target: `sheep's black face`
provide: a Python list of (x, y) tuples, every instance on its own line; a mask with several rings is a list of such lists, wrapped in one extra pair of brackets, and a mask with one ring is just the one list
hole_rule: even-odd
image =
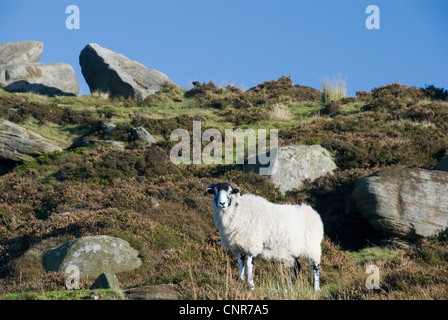
[(232, 195), (235, 194), (240, 193), (240, 190), (237, 188), (233, 188), (230, 184), (226, 183), (220, 183), (216, 184), (211, 184), (206, 190), (204, 194), (205, 195), (209, 194), (213, 194), (214, 196), (214, 201), (217, 207), (221, 209), (225, 209), (231, 206), (232, 202)]

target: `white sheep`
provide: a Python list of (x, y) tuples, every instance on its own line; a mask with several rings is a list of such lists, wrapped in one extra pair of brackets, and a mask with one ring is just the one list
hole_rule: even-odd
[[(321, 243), (324, 235), (322, 222), (318, 213), (311, 206), (304, 204), (300, 205), (274, 204), (262, 197), (250, 194), (242, 195), (239, 189), (233, 187), (227, 183), (210, 184), (203, 195), (213, 194), (213, 213), (215, 224), (219, 231), (222, 245), (231, 251), (234, 255), (238, 255), (239, 278), (245, 281), (245, 267), (247, 271), (247, 282), (253, 290), (254, 286), (253, 276), (253, 262), (255, 257), (259, 256), (264, 259), (275, 259), (292, 266), (291, 279), (295, 279), (300, 268), (298, 257), (307, 258), (313, 270), (314, 291), (320, 290), (320, 273)], [(247, 255), (246, 265), (243, 263)]]

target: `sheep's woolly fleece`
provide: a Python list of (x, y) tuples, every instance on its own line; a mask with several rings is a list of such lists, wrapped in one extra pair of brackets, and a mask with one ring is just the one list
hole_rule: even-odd
[(213, 208), (215, 223), (220, 232), (222, 245), (231, 250), (233, 254), (246, 253), (266, 259), (277, 259), (291, 266), (295, 257), (304, 257), (316, 263), (320, 264), (321, 252), (320, 244), (323, 238), (323, 226), (320, 216), (313, 208), (306, 204), (298, 205), (281, 205), (272, 203), (262, 197), (250, 194), (244, 195), (232, 195), (235, 204), (224, 210), (217, 207), (214, 201)]

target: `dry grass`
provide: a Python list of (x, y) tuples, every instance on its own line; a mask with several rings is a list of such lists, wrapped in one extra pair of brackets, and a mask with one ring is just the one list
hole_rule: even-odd
[(110, 94), (111, 93), (102, 91), (96, 90), (92, 92), (91, 91), (91, 96), (97, 98), (101, 100), (106, 100), (110, 99)]
[(347, 88), (347, 84), (346, 79), (341, 78), (341, 74), (337, 76), (334, 76), (331, 81), (328, 77), (324, 77), (321, 79), (322, 87), (322, 101), (325, 105), (333, 101), (339, 101), (346, 96)]
[(292, 119), (292, 114), (289, 108), (289, 107), (284, 104), (280, 103), (276, 103), (270, 108), (269, 113), (269, 119), (273, 121), (288, 121)]

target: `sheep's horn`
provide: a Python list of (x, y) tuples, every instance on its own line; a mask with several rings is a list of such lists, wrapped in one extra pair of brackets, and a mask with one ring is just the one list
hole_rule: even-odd
[(211, 184), (206, 190), (204, 194), (203, 195), (205, 196), (209, 194), (212, 194), (213, 192), (214, 187), (215, 189), (215, 184)]

